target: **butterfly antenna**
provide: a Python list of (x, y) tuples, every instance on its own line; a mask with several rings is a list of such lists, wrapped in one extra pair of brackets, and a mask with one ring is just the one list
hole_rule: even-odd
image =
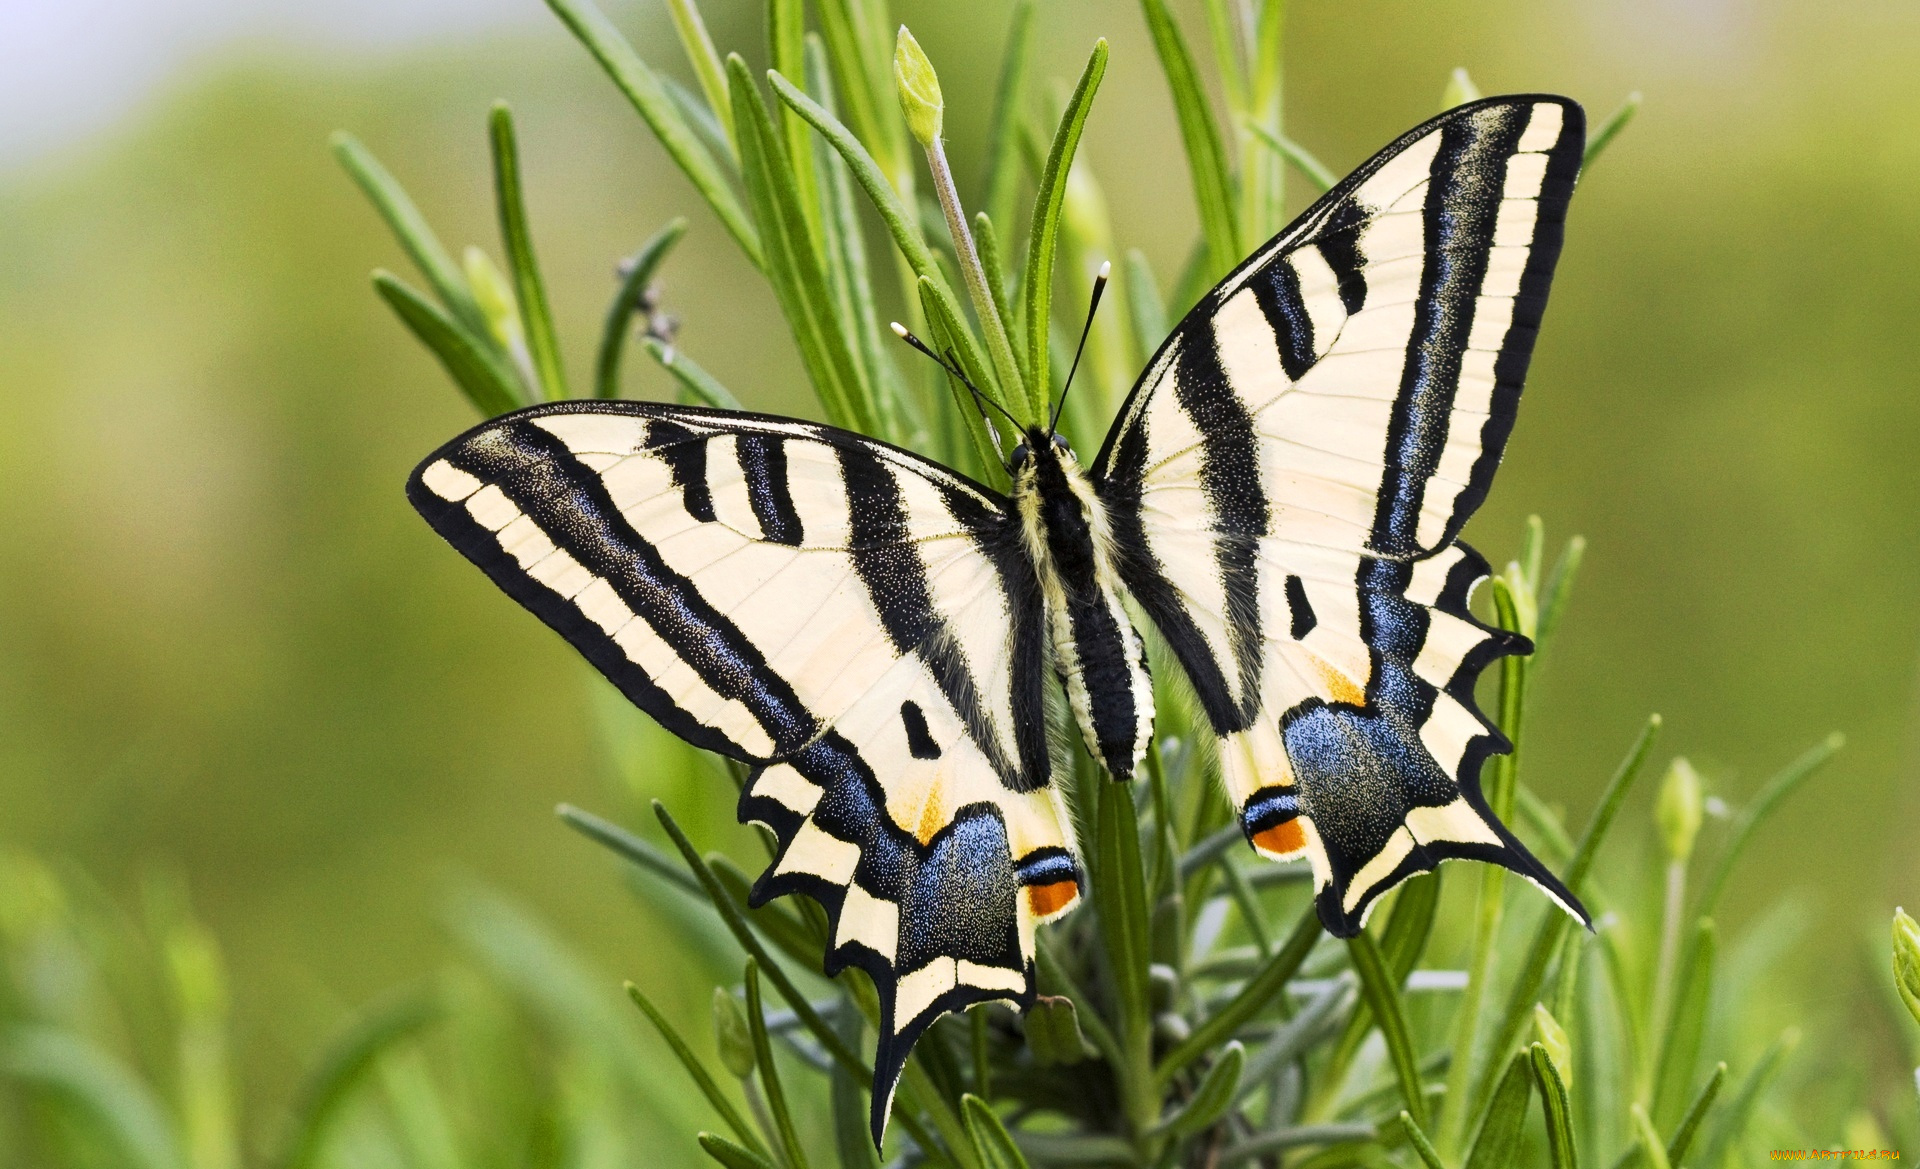
[(1021, 428), (1020, 423), (1000, 404), (982, 393), (971, 381), (959, 365), (950, 349), (944, 357), (936, 353), (914, 334), (898, 322), (891, 322), (891, 327), (898, 337), (940, 366), (943, 370), (962, 384), (972, 395), (997, 449), (1001, 446), (1001, 440), (986, 408), (990, 406), (1004, 416), (1018, 433)]
[(1049, 433), (1056, 433), (1058, 422), (1083, 354), (1093, 321), (1109, 279), (1111, 267), (1110, 262), (1103, 262), (1095, 280), (1082, 332), (1076, 352), (1060, 397), (1052, 413), (1048, 428)]

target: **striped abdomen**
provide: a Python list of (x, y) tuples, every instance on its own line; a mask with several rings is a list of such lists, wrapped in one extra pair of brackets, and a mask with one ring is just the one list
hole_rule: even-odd
[(1103, 507), (1065, 443), (1034, 431), (1028, 435), (1025, 458), (1016, 452), (1014, 500), (1024, 539), (1042, 586), (1055, 661), (1088, 749), (1115, 780), (1130, 780), (1148, 745), (1153, 723), (1152, 688), (1143, 643), (1120, 601), (1120, 579), (1113, 563)]

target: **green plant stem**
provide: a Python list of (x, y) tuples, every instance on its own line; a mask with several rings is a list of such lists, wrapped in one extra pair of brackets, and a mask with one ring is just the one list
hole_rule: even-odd
[(943, 140), (935, 137), (927, 147), (926, 154), (935, 192), (946, 220), (967, 290), (986, 341), (986, 346), (1000, 390), (999, 396), (1003, 404), (1016, 408), (1023, 402), (1031, 402), (1031, 397), (1027, 395), (998, 304), (974, 241), (947, 158)]
[(1681, 933), (1686, 901), (1686, 861), (1672, 858), (1666, 866), (1660, 941), (1653, 992), (1651, 1018), (1657, 1025), (1668, 1016), (1672, 1006), (1673, 982), (1681, 948)]

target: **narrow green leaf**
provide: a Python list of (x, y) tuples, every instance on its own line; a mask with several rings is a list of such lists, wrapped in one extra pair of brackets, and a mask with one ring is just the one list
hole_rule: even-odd
[(686, 391), (701, 404), (719, 409), (740, 410), (744, 409), (740, 402), (726, 387), (679, 349), (656, 338), (649, 337), (642, 340), (642, 348), (669, 373), (673, 376)]
[(1568, 1092), (1554, 1061), (1542, 1043), (1530, 1045), (1528, 1053), (1532, 1071), (1540, 1091), (1547, 1135), (1547, 1142), (1553, 1169), (1577, 1169), (1578, 1162)]
[(1727, 1064), (1723, 1061), (1717, 1064), (1714, 1071), (1696, 1095), (1666, 1146), (1669, 1161), (1676, 1165), (1682, 1164), (1707, 1115), (1724, 1084), (1727, 1074)]
[(1195, 64), (1165, 0), (1142, 0), (1142, 5), (1161, 65), (1168, 81), (1188, 161), (1195, 200), (1208, 253), (1206, 277), (1208, 285), (1227, 274), (1242, 256), (1234, 213), (1233, 182), (1227, 166), (1225, 150)]
[(710, 1158), (727, 1169), (776, 1169), (773, 1163), (765, 1157), (741, 1146), (717, 1134), (702, 1131), (697, 1136), (697, 1141)]
[(1642, 94), (1636, 91), (1629, 94), (1625, 100), (1601, 125), (1589, 140), (1583, 156), (1582, 170), (1589, 168), (1633, 118), (1636, 114), (1642, 102)]
[(756, 908), (749, 907), (752, 879), (723, 854), (716, 853), (708, 856), (708, 864), (736, 905), (764, 938), (773, 942), (781, 951), (805, 968), (818, 968), (823, 962), (823, 951), (804, 921), (785, 903), (775, 902)]
[(1127, 1059), (1119, 1068), (1125, 1111), (1136, 1130), (1146, 1129), (1158, 1120), (1159, 1094), (1152, 1083), (1152, 1031), (1148, 972), (1151, 942), (1136, 811), (1129, 786), (1093, 777), (1090, 782), (1097, 785), (1095, 864), (1090, 866), (1094, 896), (1106, 956), (1120, 1010), (1122, 1043)]
[[(819, 185), (813, 166), (811, 137), (805, 124), (790, 109), (782, 107), (777, 111), (786, 154), (795, 182), (796, 201), (808, 225), (813, 243), (819, 244), (822, 231)], [(797, 81), (804, 81), (807, 74), (805, 58), (805, 0), (766, 0), (767, 43), (772, 71)]]
[(550, 7), (597, 60), (640, 115), (675, 162), (694, 185), (753, 264), (764, 269), (761, 245), (757, 232), (713, 156), (673, 105), (657, 75), (643, 62), (623, 35), (590, 0), (547, 0)]
[(1074, 1004), (1090, 1003), (1085, 993), (1061, 964), (1054, 953), (1050, 934), (1042, 932), (1036, 935), (1036, 964), (1039, 984), (1044, 994), (1066, 999), (1072, 1012), (1075, 1025), (1084, 1025), (1086, 1038), (1109, 1064), (1118, 1067), (1124, 1060), (1118, 1041), (1096, 1008), (1090, 1004), (1083, 1011)]
[(493, 105), (489, 123), (498, 216), (530, 356), (543, 399), (556, 401), (568, 397), (555, 327), (534, 250), (524, 200), (516, 135), (510, 108), (502, 101)]
[[(1014, 302), (1010, 300), (1007, 272), (996, 229), (992, 220), (985, 211), (974, 216), (974, 236), (981, 263), (998, 315), (1010, 332), (1018, 332), (1019, 324), (1014, 312)], [(1031, 374), (1026, 365), (1027, 356), (1024, 346), (1012, 346), (1011, 353), (1023, 384)]]
[[(1440, 874), (1436, 871), (1410, 878), (1399, 887), (1380, 945), (1393, 986), (1402, 987), (1424, 951), (1431, 933), (1440, 890)], [(1354, 1011), (1335, 1046), (1328, 1066), (1336, 1071), (1327, 1079), (1336, 1080), (1375, 1023), (1369, 1002), (1363, 1001)]]
[(461, 272), (404, 189), (360, 141), (349, 133), (335, 132), (331, 145), (338, 161), (361, 188), (451, 316), (475, 336), (486, 336), (486, 321), (473, 298)]
[[(1493, 1031), (1493, 1059), (1502, 1059), (1513, 1048), (1541, 992), (1555, 952), (1572, 920), (1555, 908), (1542, 917)], [(1599, 848), (1639, 774), (1662, 725), (1660, 715), (1651, 715), (1607, 785), (1564, 872), (1564, 880), (1568, 888), (1579, 894)], [(1498, 1062), (1488, 1064), (1475, 1084), (1471, 1100), (1485, 1100)], [(1450, 1088), (1466, 1083), (1457, 1077), (1449, 1081)]]
[(880, 68), (891, 59), (870, 51), (856, 6), (860, 0), (820, 0), (815, 8), (847, 110), (848, 120), (861, 141), (872, 144), (884, 164), (884, 172), (896, 181), (905, 169), (905, 133), (892, 93), (892, 76)]
[(654, 275), (664, 258), (685, 232), (688, 221), (677, 217), (661, 228), (625, 264), (625, 273), (606, 317), (596, 363), (595, 396), (606, 401), (620, 397), (620, 369), (633, 315), (640, 306)]
[(767, 1148), (752, 1126), (733, 1104), (719, 1084), (665, 1016), (633, 982), (626, 982), (626, 993), (644, 1014), (699, 1090), (730, 1130), (757, 1156), (767, 1156)]
[[(866, 1085), (856, 1082), (842, 1065), (835, 1063), (829, 1070), (830, 1087), (829, 1091), (835, 1146), (841, 1169), (880, 1169), (879, 1156), (872, 1143), (863, 1095)], [(840, 1033), (849, 1046), (857, 1046), (860, 1038), (860, 1016), (854, 1009), (843, 1008), (838, 1019)]]
[[(849, 331), (864, 393), (871, 399), (882, 437), (897, 442), (909, 442), (912, 430), (902, 417), (909, 405), (895, 371), (882, 347), (892, 339), (884, 335), (870, 277), (865, 228), (855, 204), (849, 168), (824, 138), (809, 133), (807, 137), (822, 190), (822, 244), (837, 317)], [(837, 104), (826, 50), (819, 36), (809, 33), (806, 39), (807, 88), (830, 114)], [(785, 114), (792, 119), (796, 113), (788, 106)]]
[[(1220, 1153), (1215, 1165), (1223, 1169), (1257, 1158), (1271, 1156), (1291, 1149), (1309, 1146), (1355, 1145), (1350, 1156), (1330, 1150), (1300, 1163), (1304, 1166), (1355, 1165), (1373, 1165), (1381, 1162), (1364, 1160), (1365, 1147), (1379, 1141), (1378, 1129), (1373, 1124), (1304, 1124), (1271, 1129), (1230, 1146)], [(1119, 1159), (1108, 1157), (1100, 1162), (1106, 1164)]]
[(1354, 968), (1360, 979), (1363, 994), (1378, 1024), (1399, 1082), (1408, 1113), (1424, 1126), (1427, 1117), (1425, 1093), (1418, 1061), (1406, 1020), (1399, 987), (1372, 935), (1364, 930), (1347, 941)]
[[(1258, 14), (1250, 28), (1248, 101), (1241, 122), (1249, 127), (1260, 126), (1279, 136), (1282, 130), (1283, 98), (1282, 76), (1285, 54), (1282, 41), (1286, 5), (1283, 0), (1270, 0), (1257, 6)], [(1240, 200), (1239, 241), (1248, 248), (1277, 234), (1285, 224), (1285, 160), (1271, 156), (1264, 145), (1242, 135), (1237, 194)]]
[(1029, 1164), (1003, 1123), (986, 1102), (971, 1092), (961, 1096), (961, 1109), (964, 1122), (982, 1169), (1030, 1169)]
[(1398, 1119), (1410, 1144), (1426, 1169), (1447, 1169), (1439, 1153), (1423, 1129), (1406, 1110), (1402, 1110), (1399, 1114)]
[(1136, 367), (1144, 369), (1168, 333), (1167, 313), (1154, 273), (1144, 253), (1137, 249), (1128, 249), (1123, 260), (1123, 283), (1139, 349), (1136, 355)]
[(730, 143), (733, 137), (732, 112), (725, 71), (695, 0), (667, 0), (667, 6), (683, 48), (698, 80), (710, 111), (721, 122)]
[(1319, 938), (1322, 929), (1315, 909), (1309, 904), (1275, 957), (1246, 983), (1234, 998), (1195, 1028), (1189, 1036), (1164, 1056), (1155, 1070), (1155, 1079), (1163, 1088), (1174, 1075), (1202, 1054), (1212, 1050), (1230, 1037), (1268, 1005), (1294, 976)]
[(667, 854), (656, 846), (611, 822), (567, 804), (560, 804), (555, 813), (570, 827), (646, 871), (696, 896), (704, 894), (701, 885), (675, 864)]
[(327, 1045), (302, 1082), (284, 1137), (270, 1163), (277, 1169), (308, 1169), (316, 1164), (335, 1119), (385, 1053), (442, 1016), (443, 1004), (436, 994), (414, 990), (362, 1012)]
[(1204, 6), (1215, 64), (1230, 114), (1237, 119), (1244, 118), (1248, 109), (1248, 84), (1236, 28), (1243, 27), (1240, 17), (1249, 10), (1241, 7), (1237, 12), (1229, 9), (1227, 0), (1206, 0)]
[(1583, 561), (1586, 544), (1584, 537), (1577, 536), (1570, 538), (1540, 587), (1538, 627), (1535, 637), (1535, 664), (1536, 670), (1545, 648), (1563, 616), (1579, 569)]
[(1544, 840), (1544, 846), (1536, 849), (1546, 859), (1561, 867), (1570, 861), (1576, 846), (1559, 817), (1524, 780), (1516, 786), (1516, 810)]
[(518, 397), (518, 379), (490, 347), (484, 347), (446, 313), (390, 273), (377, 269), (373, 276), (375, 290), (423, 344), (431, 350), (461, 390), (486, 418), (509, 412), (523, 404)]
[(1178, 1137), (1191, 1137), (1213, 1126), (1225, 1116), (1236, 1100), (1246, 1059), (1244, 1046), (1237, 1040), (1227, 1044), (1184, 1105), (1164, 1122), (1164, 1127)]
[(1629, 1113), (1635, 1136), (1638, 1140), (1644, 1156), (1653, 1169), (1672, 1169), (1664, 1147), (1644, 1107), (1637, 1101), (1630, 1104)]
[[(1032, 57), (1035, 0), (1014, 0), (992, 111), (988, 124), (983, 206), (988, 217), (1012, 231), (1020, 170), (1017, 127)], [(1007, 326), (1014, 327), (1010, 315)]]
[(1331, 170), (1304, 147), (1284, 135), (1275, 133), (1256, 123), (1248, 123), (1247, 128), (1261, 142), (1276, 153), (1310, 182), (1318, 194), (1325, 194), (1339, 181)]
[(727, 61), (743, 175), (764, 247), (764, 269), (774, 289), (816, 393), (832, 423), (867, 434), (876, 429), (869, 402), (862, 391), (848, 341), (832, 311), (832, 298), (794, 177), (776, 127), (743, 59), (734, 53)]
[(757, 963), (809, 1031), (834, 1059), (862, 1081), (871, 1079), (871, 1069), (844, 1043), (793, 984), (779, 965), (773, 961), (715, 875), (662, 804), (656, 799), (652, 804), (656, 815), (682, 855), (683, 859), (741, 946)]
[(1682, 969), (1671, 1016), (1667, 1021), (1655, 1071), (1652, 1115), (1660, 1124), (1677, 1124), (1683, 1113), (1706, 1026), (1716, 948), (1716, 932), (1711, 918), (1700, 918), (1688, 949), (1689, 963)]
[(1023, 320), (1027, 331), (1029, 414), (1045, 418), (1050, 390), (1048, 346), (1053, 272), (1067, 179), (1095, 93), (1104, 74), (1109, 54), (1108, 43), (1102, 38), (1097, 43), (1061, 118), (1039, 179), (1030, 225), (1023, 290), (1025, 300)]
[(178, 1135), (160, 1100), (125, 1064), (89, 1041), (49, 1026), (33, 1024), (15, 1026), (0, 1033), (0, 1075), (62, 1096), (92, 1120), (90, 1127), (125, 1156), (125, 1163), (137, 1169), (183, 1169), (185, 1163)]
[(744, 971), (747, 1016), (760, 1084), (774, 1119), (784, 1163), (791, 1169), (807, 1169), (807, 1161), (787, 1105), (784, 1087), (774, 1061), (770, 1040), (765, 1023), (765, 1009), (762, 1001), (757, 963), (749, 956)]
[(1522, 1052), (1513, 1058), (1497, 1086), (1465, 1164), (1466, 1169), (1507, 1169), (1515, 1163), (1523, 1141), (1523, 1128), (1532, 1088), (1532, 1061), (1528, 1053)]
[(1756, 830), (1798, 786), (1822, 768), (1845, 745), (1845, 736), (1835, 732), (1803, 753), (1768, 781), (1746, 806), (1737, 818), (1694, 910), (1700, 917), (1711, 915), (1737, 861)]
[[(874, 206), (917, 279), (927, 280), (947, 315), (956, 321), (964, 319), (958, 298), (923, 237), (916, 216), (908, 210), (908, 202), (854, 134), (825, 108), (780, 76), (769, 77), (776, 95), (799, 113), (838, 152)], [(970, 370), (986, 368), (986, 359), (970, 329), (963, 329), (954, 341), (963, 366)], [(963, 417), (973, 413), (970, 407)]]
[(1712, 1169), (1718, 1169), (1726, 1163), (1727, 1154), (1745, 1134), (1748, 1120), (1758, 1100), (1772, 1080), (1785, 1056), (1798, 1045), (1800, 1035), (1797, 1029), (1789, 1028), (1769, 1046), (1743, 1079), (1740, 1086), (1714, 1125), (1703, 1156), (1694, 1163)]

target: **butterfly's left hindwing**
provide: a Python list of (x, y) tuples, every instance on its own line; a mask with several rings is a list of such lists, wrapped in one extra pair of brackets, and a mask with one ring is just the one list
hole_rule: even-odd
[(915, 455), (832, 428), (776, 418), (631, 402), (568, 402), (525, 409), (481, 425), (424, 461), (409, 483), (409, 497), (434, 527), (506, 591), (566, 637), (628, 697), (686, 740), (752, 765), (739, 813), (775, 831), (779, 855), (754, 888), (754, 901), (804, 891), (829, 911), (828, 973), (855, 964), (870, 974), (884, 1004), (873, 1097), (876, 1140), (908, 1048), (940, 1013), (992, 998), (1031, 1001), (1034, 926), (1073, 904), (1079, 887), (1068, 817), (1050, 778), (1042, 709), (1045, 662), (1036, 585), (996, 494)]
[(1488, 662), (1530, 646), (1473, 618), (1466, 599), (1487, 565), (1455, 537), (1484, 497), (1511, 429), (1582, 155), (1582, 111), (1562, 97), (1510, 97), (1463, 105), (1401, 137), (1328, 193), (1199, 302), (1164, 344), (1130, 396), (1095, 467), (1128, 587), (1178, 656), (1219, 739), (1223, 777), (1250, 839), (1263, 854), (1312, 860), (1322, 921), (1336, 935), (1357, 933), (1376, 898), (1404, 878), (1454, 856), (1494, 861), (1523, 873), (1583, 919), (1577, 902), (1486, 808), (1477, 780), (1484, 758), (1509, 746), (1474, 704), (1474, 683)]

